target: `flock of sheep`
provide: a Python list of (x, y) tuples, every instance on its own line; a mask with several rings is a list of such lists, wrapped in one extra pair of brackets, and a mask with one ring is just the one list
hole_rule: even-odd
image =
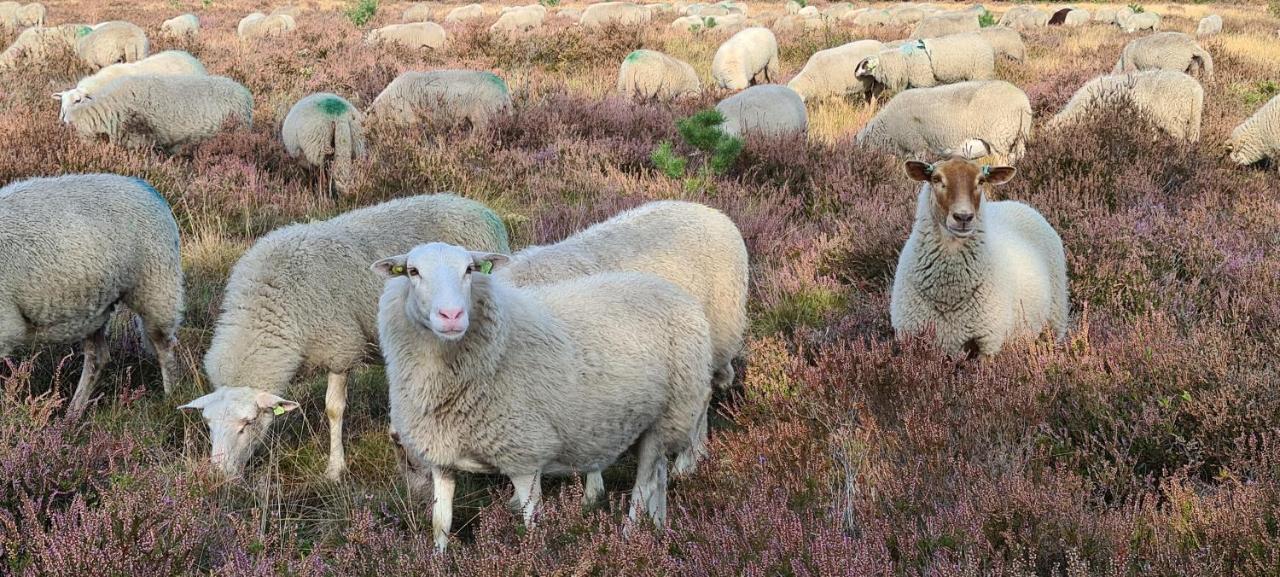
[[(369, 343), (378, 343), (387, 367), (392, 434), (410, 487), (433, 486), (435, 543), (448, 543), (455, 472), (500, 473), (512, 479), (518, 506), (529, 519), (540, 497), (540, 476), (585, 473), (588, 501), (603, 491), (600, 472), (633, 447), (639, 459), (630, 512), (664, 521), (669, 456), (676, 474), (693, 471), (704, 451), (712, 390), (731, 385), (747, 325), (748, 254), (741, 233), (726, 215), (700, 204), (668, 201), (642, 205), (557, 243), (512, 252), (503, 222), (491, 209), (468, 199), (444, 194), (408, 197), (349, 212), (328, 221), (288, 226), (259, 239), (232, 269), (204, 369), (215, 390), (180, 407), (201, 412), (209, 427), (212, 464), (227, 476), (239, 476), (275, 418), (299, 407), (283, 395), (303, 366), (327, 370), (330, 453), (326, 475), (336, 481), (346, 469), (342, 437), (347, 375), (364, 357)], [(995, 58), (1024, 58), (1020, 28), (1106, 20), (1128, 31), (1160, 28), (1157, 14), (1013, 7), (996, 27), (980, 28), (981, 8), (947, 12), (908, 3), (884, 10), (837, 5), (824, 14), (793, 2), (774, 27), (803, 26), (826, 20), (917, 23), (912, 37), (888, 44), (868, 39), (817, 52), (789, 85), (778, 85), (778, 44), (771, 30), (751, 24), (740, 4), (673, 6), (610, 2), (556, 13), (590, 26), (648, 22), (655, 11), (681, 11), (673, 27), (706, 26), (713, 17), (733, 33), (716, 52), (710, 74), (721, 89), (737, 91), (719, 103), (727, 135), (766, 138), (803, 134), (807, 129), (806, 101), (894, 93), (856, 139), (909, 159), (940, 153), (951, 158), (935, 163), (905, 162), (906, 173), (921, 184), (915, 221), (894, 277), (890, 318), (900, 335), (932, 329), (947, 352), (994, 355), (1011, 339), (1067, 332), (1068, 285), (1062, 240), (1042, 216), (1024, 203), (987, 200), (987, 189), (1013, 179), (1016, 169), (974, 162), (992, 155), (1013, 163), (1024, 154), (1032, 123), (1030, 101), (1020, 88), (995, 78)], [(184, 300), (178, 229), (166, 200), (141, 179), (99, 173), (23, 180), (0, 189), (0, 356), (24, 344), (83, 341), (84, 368), (69, 408), (84, 411), (109, 352), (104, 344), (107, 319), (121, 303), (139, 316), (160, 363), (166, 393), (178, 377), (174, 348)], [(44, 27), (44, 7), (0, 2), (0, 24), (28, 27), (0, 58), (0, 68), (37, 61), (62, 46), (96, 71), (59, 95), (61, 119), (84, 138), (175, 152), (236, 123), (252, 123), (253, 95), (233, 79), (208, 75), (200, 61), (180, 50), (149, 55), (144, 31), (128, 22)], [(504, 79), (488, 71), (439, 70), (403, 73), (362, 112), (336, 93), (315, 93), (296, 102), (282, 123), (281, 143), (301, 163), (326, 172), (335, 190), (345, 190), (365, 149), (365, 115), (387, 122), (484, 125), (513, 106)], [(1159, 31), (1128, 43), (1113, 73), (1087, 82), (1048, 126), (1057, 126), (1126, 98), (1174, 138), (1199, 139), (1204, 81), (1212, 79), (1214, 59), (1189, 34)], [(621, 62), (617, 90), (641, 99), (675, 99), (703, 90), (693, 66), (660, 52), (639, 49)], [(1232, 159), (1247, 165), (1280, 152), (1280, 104), (1274, 99), (1232, 133)], [(446, 40), (426, 6), (414, 5), (401, 23), (370, 32), (369, 40), (432, 50)], [(289, 33), (296, 25), (292, 10), (245, 16), (236, 30), (246, 41)], [(521, 34), (541, 25), (548, 9), (535, 5), (505, 9), (493, 29)], [(189, 13), (164, 22), (165, 34), (199, 34), (199, 19)], [(476, 17), (484, 8), (474, 4), (449, 11), (446, 23)], [(1222, 19), (1209, 17), (1200, 32), (1217, 33)]]

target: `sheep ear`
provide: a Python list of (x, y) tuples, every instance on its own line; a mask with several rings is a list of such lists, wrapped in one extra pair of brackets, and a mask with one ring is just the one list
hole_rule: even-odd
[(996, 185), (1000, 185), (1006, 183), (1014, 177), (1016, 173), (1016, 168), (1009, 166), (984, 166), (983, 173), (983, 181), (989, 184)]
[(920, 182), (928, 182), (932, 180), (932, 176), (933, 170), (932, 166), (924, 162), (912, 160), (913, 161), (907, 161), (904, 165), (906, 173), (912, 180)]
[(61, 101), (65, 93), (63, 92), (56, 92), (51, 94), (52, 98), (52, 99), (56, 100)]
[(371, 270), (386, 279), (402, 276), (406, 274), (407, 255), (400, 255), (382, 259), (376, 262), (371, 266)]
[(178, 411), (187, 410), (201, 411), (212, 402), (215, 392), (197, 398), (183, 405), (177, 407)]
[(875, 69), (877, 61), (874, 55), (863, 59), (858, 63), (855, 69), (855, 77), (859, 77), (868, 75)]
[(255, 397), (255, 401), (260, 410), (270, 410), (277, 416), (296, 409), (300, 406), (297, 402), (287, 400), (273, 394), (265, 392), (259, 392)]
[(509, 256), (503, 254), (469, 251), (477, 271), (487, 274), (504, 267), (509, 263)]

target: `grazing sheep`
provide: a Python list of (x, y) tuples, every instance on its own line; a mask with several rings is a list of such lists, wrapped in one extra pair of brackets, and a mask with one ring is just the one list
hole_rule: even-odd
[(23, 59), (33, 63), (42, 63), (61, 51), (74, 52), (75, 40), (93, 31), (90, 26), (82, 24), (67, 24), (54, 27), (33, 27), (22, 31), (12, 44), (0, 55), (0, 71), (15, 68)]
[(67, 111), (72, 107), (92, 98), (113, 81), (124, 76), (152, 75), (157, 76), (207, 76), (206, 69), (200, 61), (185, 51), (171, 50), (152, 55), (137, 61), (112, 64), (81, 80), (73, 88), (53, 95), (61, 101), (60, 118), (65, 123)]
[[(439, 551), (447, 547), (456, 472), (497, 473), (510, 478), (529, 524), (541, 495), (541, 475), (601, 471), (635, 444), (639, 460), (629, 514), (635, 521), (642, 506), (657, 525), (665, 525), (668, 456), (691, 447), (710, 398), (710, 340), (707, 323), (696, 301), (668, 281), (638, 273), (605, 273), (544, 286), (517, 288), (496, 275), (476, 274), (484, 269), (500, 270), (507, 257), (434, 242), (374, 263), (373, 268), (388, 279), (379, 305), (378, 324), (388, 375), (391, 425), (411, 463), (430, 464), (434, 489), (433, 534)], [(411, 486), (423, 484), (421, 479), (407, 479)]]
[(1049, 121), (1048, 126), (1058, 126), (1075, 121), (1092, 111), (1095, 107), (1113, 105), (1119, 100), (1129, 100), (1136, 109), (1150, 118), (1158, 128), (1175, 138), (1197, 143), (1200, 136), (1204, 94), (1201, 85), (1193, 78), (1181, 72), (1165, 70), (1151, 70), (1117, 75), (1101, 76), (1093, 79), (1079, 89), (1061, 111)]
[(1197, 25), (1196, 36), (1201, 37), (1216, 35), (1221, 32), (1223, 24), (1222, 18), (1216, 14), (1212, 14), (1201, 19)]
[(796, 91), (784, 85), (756, 85), (726, 98), (715, 106), (725, 116), (720, 128), (727, 136), (745, 137), (748, 133), (770, 138), (803, 135), (807, 132), (807, 115), (804, 101)]
[(969, 12), (955, 12), (932, 15), (923, 18), (916, 26), (909, 38), (916, 39), (933, 38), (968, 32), (974, 32), (980, 30), (977, 14)]
[(365, 143), (362, 127), (363, 115), (345, 99), (334, 94), (321, 92), (307, 96), (294, 105), (285, 118), (282, 127), (282, 140), (289, 156), (298, 159), (308, 168), (328, 171), (331, 190), (340, 193), (347, 191), (351, 181), (354, 162), (365, 155)]
[(1132, 40), (1124, 48), (1120, 58), (1111, 73), (1116, 74), (1126, 72), (1161, 69), (1183, 72), (1194, 77), (1213, 80), (1213, 57), (1189, 35), (1179, 32), (1158, 32), (1150, 35)]
[(890, 25), (899, 27), (917, 24), (925, 19), (929, 14), (920, 7), (909, 4), (897, 4), (886, 9), (890, 17)]
[(183, 307), (182, 271), (179, 250), (179, 231), (167, 202), (148, 183), (136, 178), (107, 174), (89, 174), (22, 180), (0, 188), (0, 358), (20, 345), (83, 341), (84, 367), (69, 408), (74, 414), (87, 407), (95, 381), (110, 355), (106, 343), (106, 324), (118, 305), (124, 304), (141, 318), (148, 340), (158, 356), (165, 393), (171, 393), (178, 371), (173, 350)]
[(286, 13), (264, 15), (260, 11), (247, 16), (241, 20), (237, 27), (237, 34), (242, 41), (251, 41), (264, 38), (281, 36), (295, 29), (297, 25), (294, 17)]
[[(1019, 88), (1005, 81), (988, 80), (966, 82), (929, 88), (919, 88), (903, 91), (887, 103), (856, 136), (860, 145), (882, 149), (902, 157), (922, 157), (928, 154), (943, 154), (961, 152), (973, 157), (995, 154), (1015, 163), (1025, 152), (1025, 147), (1032, 125), (1032, 112), (1028, 96)], [(972, 141), (979, 141), (983, 146), (975, 147)]]
[(245, 87), (228, 78), (212, 76), (166, 76), (144, 75), (120, 77), (103, 87), (96, 97), (66, 110), (66, 122), (75, 128), (82, 139), (91, 140), (104, 135), (112, 143), (131, 148), (161, 147), (171, 154), (215, 135), (230, 120), (250, 127), (252, 122), (252, 97)]
[(1069, 307), (1065, 255), (1061, 239), (1051, 225), (1031, 207), (1015, 201), (987, 201), (986, 188), (1008, 182), (1017, 170), (1008, 166), (980, 166), (968, 160), (952, 159), (931, 165), (916, 161), (905, 162), (907, 173), (913, 180), (924, 183), (919, 192), (914, 226), (898, 260), (891, 296), (891, 322), (897, 335), (915, 334), (933, 327), (939, 345), (947, 354), (996, 355), (1007, 342), (1038, 336), (1047, 326), (1057, 340), (1066, 336)]
[(1138, 31), (1147, 30), (1158, 31), (1160, 28), (1161, 19), (1160, 15), (1152, 12), (1126, 13), (1122, 11), (1117, 13), (1117, 23), (1125, 32), (1130, 33)]
[[(854, 11), (855, 9), (854, 5), (848, 2), (840, 2), (842, 3), (833, 4), (827, 7), (822, 14), (829, 20), (840, 20), (846, 15)], [(812, 14), (816, 16), (818, 11), (816, 7), (812, 7), (813, 8)], [(800, 14), (805, 15), (807, 10), (801, 9)], [(807, 6), (806, 9), (811, 7)]]
[(1227, 145), (1231, 160), (1241, 165), (1250, 165), (1269, 157), (1273, 163), (1280, 161), (1280, 95), (1273, 98), (1256, 112), (1233, 130)]
[(645, 7), (629, 2), (602, 2), (589, 5), (584, 9), (578, 23), (585, 27), (595, 28), (602, 27), (612, 24), (623, 25), (631, 25), (647, 23), (650, 19), (650, 13)]
[(802, 31), (808, 29), (810, 26), (819, 27), (826, 25), (820, 18), (810, 18), (794, 14), (786, 14), (778, 17), (770, 28), (776, 33), (790, 33)]
[(370, 115), (397, 125), (408, 125), (424, 120), (434, 125), (451, 126), (466, 122), (476, 128), (483, 128), (496, 116), (509, 110), (511, 106), (510, 92), (504, 80), (491, 72), (466, 70), (438, 70), (429, 72), (406, 72), (395, 79), (376, 97), (370, 108)]
[(461, 6), (454, 8), (448, 12), (444, 19), (445, 23), (457, 23), (484, 17), (484, 7), (480, 4), (468, 4), (470, 5)]
[(883, 48), (883, 44), (875, 40), (860, 40), (834, 48), (818, 51), (811, 56), (805, 66), (788, 84), (804, 101), (819, 100), (835, 97), (861, 96), (870, 89), (869, 83), (854, 74), (857, 64), (867, 57), (877, 53)]
[(890, 12), (881, 9), (869, 8), (863, 8), (847, 14), (841, 21), (851, 22), (853, 25), (865, 27), (893, 25), (894, 19)]
[(15, 30), (20, 28), (18, 14), (21, 8), (21, 4), (17, 2), (7, 1), (0, 3), (0, 30)]
[(272, 10), (268, 16), (281, 15), (286, 15), (295, 20), (300, 17), (302, 12), (300, 8), (287, 4)]
[(1008, 27), (1020, 30), (1032, 28), (1040, 28), (1048, 26), (1051, 14), (1044, 10), (1031, 6), (1019, 5), (1011, 8), (1003, 14), (999, 22), (1000, 26)]
[(712, 76), (720, 87), (735, 90), (741, 90), (762, 81), (769, 82), (778, 74), (779, 67), (777, 42), (773, 33), (766, 28), (755, 27), (745, 29), (733, 35), (718, 48), (714, 56), (712, 66)]
[(426, 3), (414, 3), (402, 13), (401, 21), (406, 23), (417, 22), (425, 22), (431, 20), (432, 16), (432, 7)]
[(685, 96), (695, 96), (701, 92), (700, 81), (695, 70), (687, 63), (660, 52), (649, 50), (637, 50), (630, 53), (623, 61), (620, 67), (617, 88), (618, 92), (626, 96), (646, 100), (669, 100)]
[(44, 26), (47, 11), (45, 6), (40, 3), (33, 3), (22, 6), (18, 9), (16, 14), (17, 18), (17, 24), (20, 26)]
[(187, 13), (162, 22), (161, 30), (166, 36), (173, 37), (193, 36), (199, 33), (200, 25), (200, 21), (196, 15)]
[(398, 45), (411, 50), (438, 49), (444, 46), (446, 39), (445, 30), (438, 24), (431, 22), (411, 22), (413, 23), (392, 24), (371, 31), (368, 36), (368, 42), (372, 44), (387, 43)]
[(1019, 31), (1011, 28), (997, 27), (982, 28), (978, 33), (991, 44), (996, 56), (1004, 56), (1019, 62), (1025, 59), (1026, 48)]
[(367, 269), (369, 263), (388, 254), (399, 254), (424, 241), (447, 241), (486, 250), (510, 252), (505, 228), (498, 216), (480, 203), (448, 194), (412, 196), (345, 213), (328, 221), (297, 224), (274, 231), (257, 241), (233, 267), (204, 368), (215, 390), (178, 408), (200, 410), (210, 429), (211, 461), (216, 470), (229, 477), (239, 476), (275, 417), (299, 405), (282, 397), (303, 365), (327, 371), (326, 413), (330, 430), (330, 451), (326, 477), (339, 480), (346, 468), (342, 437), (347, 374), (371, 352), (370, 343), (377, 344), (377, 302), (383, 283)]
[(541, 27), (545, 18), (546, 12), (545, 8), (536, 5), (504, 9), (499, 18), (489, 29), (490, 33), (503, 34), (524, 34)]
[[(1096, 22), (1100, 22), (1108, 24), (1112, 24), (1116, 23), (1117, 9), (1105, 7), (1098, 7), (1093, 13), (1092, 20)], [(1124, 10), (1129, 10), (1126, 6)]]
[(788, 0), (785, 6), (785, 10), (786, 14), (797, 14), (801, 11), (803, 7), (795, 0)]
[(574, 22), (580, 21), (582, 14), (582, 10), (574, 8), (562, 8), (556, 11), (556, 17), (565, 19)]
[(897, 91), (909, 88), (927, 87), (969, 80), (986, 80), (994, 77), (995, 52), (991, 44), (978, 33), (966, 33), (937, 38), (911, 41), (894, 48), (887, 47), (876, 54), (865, 58), (856, 66), (855, 75), (889, 89)]
[(1065, 26), (1070, 27), (1078, 27), (1086, 25), (1091, 21), (1091, 15), (1087, 10), (1081, 9), (1071, 9), (1067, 14), (1064, 23)]
[(89, 65), (91, 69), (97, 70), (119, 62), (133, 62), (146, 57), (149, 51), (149, 43), (143, 30), (132, 23), (121, 21), (114, 21), (98, 25), (88, 34), (77, 39), (75, 49), (78, 56)]

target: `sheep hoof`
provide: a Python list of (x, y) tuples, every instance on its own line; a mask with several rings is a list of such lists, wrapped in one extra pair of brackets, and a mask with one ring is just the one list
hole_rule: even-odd
[(345, 474), (346, 472), (345, 467), (331, 463), (326, 469), (325, 476), (328, 480), (335, 482), (340, 482)]

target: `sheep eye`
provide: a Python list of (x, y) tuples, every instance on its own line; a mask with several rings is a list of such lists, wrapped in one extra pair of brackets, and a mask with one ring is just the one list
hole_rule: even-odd
[(466, 273), (469, 274), (474, 272), (478, 270), (478, 266), (476, 264), (472, 263), (472, 264), (468, 265), (466, 269)]
[(417, 268), (413, 267), (409, 267), (407, 270), (409, 276), (413, 277), (417, 277), (419, 276), (419, 272)]

